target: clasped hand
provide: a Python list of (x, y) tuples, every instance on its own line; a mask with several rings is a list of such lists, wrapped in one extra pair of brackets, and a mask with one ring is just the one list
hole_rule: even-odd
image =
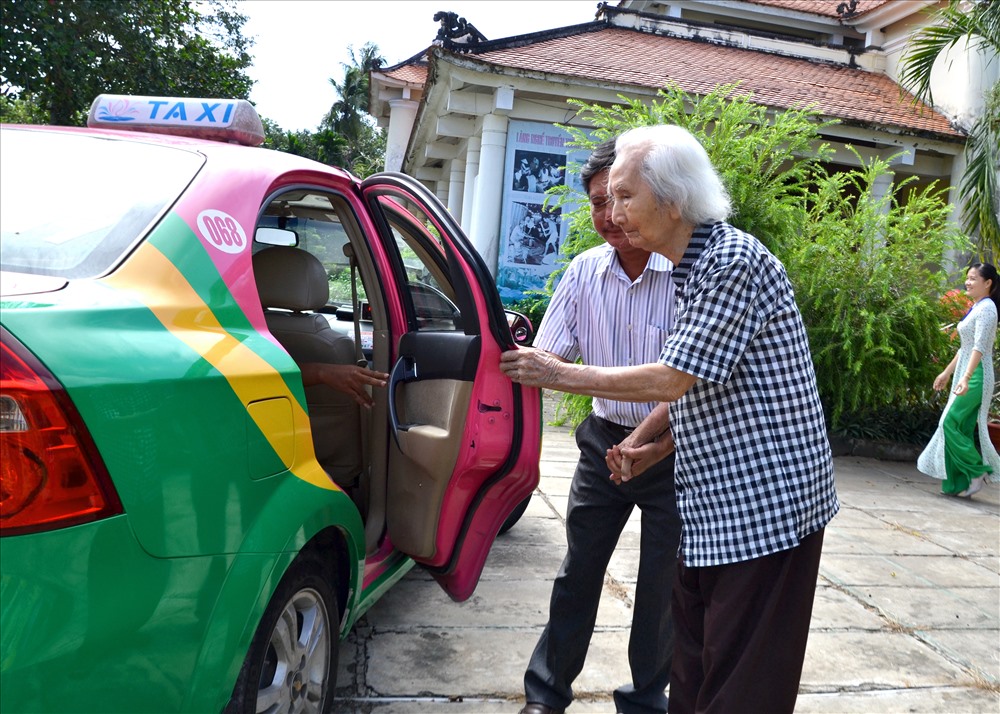
[(675, 449), (672, 435), (669, 431), (652, 441), (641, 444), (636, 444), (633, 435), (630, 435), (619, 444), (606, 450), (606, 464), (611, 471), (610, 478), (613, 482), (619, 485), (641, 475), (650, 467), (673, 453)]

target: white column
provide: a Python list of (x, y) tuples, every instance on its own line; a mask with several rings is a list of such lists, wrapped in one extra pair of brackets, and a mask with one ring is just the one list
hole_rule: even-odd
[(887, 215), (891, 208), (891, 194), (893, 189), (894, 179), (894, 174), (890, 173), (886, 173), (876, 177), (871, 187), (873, 201), (879, 201), (886, 199), (882, 206), (881, 213)]
[(470, 235), (473, 244), (480, 253), (492, 275), (496, 275), (498, 257), (502, 188), (508, 121), (507, 116), (498, 114), (488, 114), (483, 117), (479, 170), (475, 191), (475, 207)]
[(479, 137), (472, 137), (468, 139), (467, 145), (461, 217), (461, 226), (466, 234), (471, 233), (473, 210), (475, 203), (475, 185), (479, 170), (481, 141)]
[(950, 220), (954, 223), (956, 227), (960, 227), (962, 223), (962, 200), (959, 192), (959, 188), (961, 181), (967, 170), (967, 163), (964, 151), (960, 151), (952, 157), (951, 170), (949, 178), (949, 189), (948, 198), (951, 203), (951, 207)]
[[(964, 151), (959, 151), (952, 159), (951, 172), (949, 178), (949, 190), (948, 195), (951, 205), (951, 212), (949, 218), (956, 228), (960, 230), (962, 225), (962, 200), (959, 194), (959, 188), (961, 181), (967, 170), (967, 163)], [(968, 265), (972, 256), (953, 249), (946, 252), (944, 269), (955, 274), (958, 281), (963, 279), (964, 273), (960, 272)]]
[(413, 124), (418, 106), (418, 102), (408, 99), (393, 99), (389, 101), (390, 109), (389, 124), (387, 132), (385, 167), (385, 171), (401, 171)]
[(447, 206), (452, 215), (459, 219), (461, 218), (464, 195), (465, 165), (465, 161), (459, 159), (455, 159), (450, 162), (450, 176)]

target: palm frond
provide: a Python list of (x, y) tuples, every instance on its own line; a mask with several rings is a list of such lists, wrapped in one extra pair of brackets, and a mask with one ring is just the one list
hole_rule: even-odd
[(982, 248), (992, 251), (995, 256), (1000, 256), (1000, 188), (998, 184), (998, 173), (1000, 167), (1000, 121), (995, 114), (986, 113), (976, 121), (969, 133), (966, 149), (968, 161), (965, 173), (960, 184), (960, 192), (963, 197), (963, 216), (970, 233), (979, 233)]
[(916, 34), (910, 41), (909, 46), (902, 59), (899, 79), (901, 84), (912, 92), (915, 98), (934, 103), (930, 85), (931, 72), (938, 57), (962, 40), (968, 41), (971, 48), (984, 47), (992, 49), (994, 56), (1000, 49), (1000, 3), (989, 0), (973, 3), (971, 9), (964, 9), (960, 0), (951, 0), (948, 6), (936, 11), (935, 24), (928, 26)]

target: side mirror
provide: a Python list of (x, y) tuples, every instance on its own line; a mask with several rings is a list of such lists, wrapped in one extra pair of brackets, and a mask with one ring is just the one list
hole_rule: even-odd
[(522, 314), (511, 310), (504, 310), (514, 343), (519, 346), (530, 346), (534, 337), (534, 329), (529, 319)]

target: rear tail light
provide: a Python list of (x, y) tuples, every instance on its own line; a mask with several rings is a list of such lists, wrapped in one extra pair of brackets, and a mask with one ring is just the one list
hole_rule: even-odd
[(5, 536), (50, 530), (93, 521), (123, 512), (122, 507), (103, 462), (80, 416), (68, 395), (52, 374), (5, 329), (0, 328), (0, 535)]

